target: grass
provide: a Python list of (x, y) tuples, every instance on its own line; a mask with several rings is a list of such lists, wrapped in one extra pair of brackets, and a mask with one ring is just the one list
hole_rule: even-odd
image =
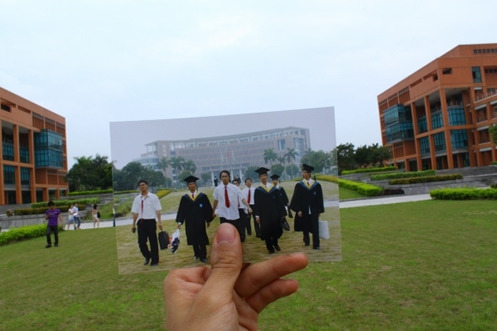
[[(343, 260), (339, 262), (311, 263), (308, 268), (294, 275), (302, 287), (296, 294), (272, 304), (260, 316), (260, 330), (359, 330), (388, 329), (486, 330), (494, 329), (497, 321), (497, 256), (494, 251), (497, 246), (497, 208), (492, 201), (425, 201), (421, 202), (341, 209), (342, 250)], [(162, 283), (167, 271), (118, 275), (118, 270), (114, 228), (103, 228), (97, 230), (69, 231), (60, 233), (60, 247), (44, 249), (44, 238), (32, 239), (0, 247), (0, 330), (66, 329), (77, 330), (158, 330), (164, 328), (164, 311)]]

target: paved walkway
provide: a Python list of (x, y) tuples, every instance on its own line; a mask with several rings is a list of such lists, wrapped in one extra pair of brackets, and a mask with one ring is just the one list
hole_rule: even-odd
[[(365, 206), (389, 204), (398, 203), (420, 201), (427, 200), (431, 200), (430, 194), (421, 194), (419, 195), (402, 195), (385, 197), (362, 199), (342, 201), (343, 202), (333, 201), (329, 201), (325, 203), (325, 207), (331, 207), (339, 205), (340, 208), (349, 208)], [(132, 223), (132, 218), (128, 218), (115, 220), (115, 226), (121, 226), (128, 225), (129, 227)], [(101, 228), (114, 226), (114, 223), (112, 220), (104, 220), (99, 223)], [(176, 213), (172, 214), (162, 214), (162, 220), (168, 221), (176, 219)], [(81, 223), (81, 229), (93, 229), (93, 222)]]

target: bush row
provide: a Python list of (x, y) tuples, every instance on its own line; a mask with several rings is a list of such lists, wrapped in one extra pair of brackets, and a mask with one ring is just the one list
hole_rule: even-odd
[(387, 166), (385, 167), (379, 167), (363, 168), (351, 170), (344, 170), (342, 171), (342, 175), (354, 174), (359, 173), (379, 172), (388, 171), (392, 171), (397, 170), (399, 169), (395, 166)]
[(316, 178), (320, 180), (333, 182), (338, 183), (340, 187), (343, 187), (352, 190), (356, 191), (361, 194), (365, 196), (376, 196), (382, 194), (383, 188), (375, 185), (359, 182), (354, 181), (350, 180), (340, 179), (334, 176), (328, 175), (317, 175)]
[[(37, 225), (24, 226), (22, 227), (9, 229), (9, 231), (4, 232), (0, 233), (0, 246), (5, 245), (13, 241), (16, 241), (28, 239), (42, 237), (46, 235), (46, 230), (47, 226), (44, 224), (39, 224)], [(63, 230), (63, 226), (59, 226), (59, 231)]]
[[(100, 201), (98, 197), (93, 197), (91, 198), (84, 198), (69, 200), (53, 200), (54, 204), (55, 204), (56, 208), (60, 208), (57, 206), (65, 207), (63, 206), (68, 206), (74, 203), (78, 203), (80, 205), (89, 205), (98, 204)], [(37, 202), (31, 204), (32, 209), (33, 208), (44, 207), (46, 208), (48, 202)]]
[(448, 188), (444, 189), (436, 189), (430, 191), (430, 195), (433, 199), (446, 200), (476, 200), (480, 199), (493, 200), (497, 200), (497, 189), (491, 188), (487, 189), (465, 188)]
[[(98, 204), (100, 200), (97, 198), (84, 198), (86, 199), (66, 200), (54, 200), (55, 208), (59, 209), (63, 212), (66, 212), (72, 204), (76, 202), (80, 205), (80, 209), (88, 205)], [(38, 202), (31, 204), (32, 208), (22, 208), (16, 209), (7, 213), (8, 216), (15, 215), (19, 216), (26, 215), (44, 214), (47, 209), (48, 209), (47, 202)]]
[(370, 175), (371, 180), (375, 181), (378, 180), (384, 180), (395, 179), (406, 178), (419, 177), (432, 176), (436, 175), (436, 174), (435, 170), (423, 170), (425, 171), (407, 172), (400, 172), (385, 174)]
[(390, 180), (389, 183), (390, 185), (409, 184), (423, 183), (441, 181), (446, 181), (451, 180), (462, 179), (463, 178), (461, 174), (452, 174), (450, 175), (438, 175), (434, 176), (418, 177), (409, 178), (397, 179)]
[(104, 194), (109, 193), (113, 193), (113, 189), (107, 189), (103, 190), (99, 190), (83, 191), (78, 191), (70, 192), (69, 191), (68, 196), (85, 195)]

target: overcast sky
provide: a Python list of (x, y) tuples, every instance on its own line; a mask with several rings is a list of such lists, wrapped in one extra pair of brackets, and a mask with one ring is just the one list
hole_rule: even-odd
[(66, 118), (69, 167), (74, 163), (74, 157), (102, 155), (111, 157), (109, 122), (132, 121), (240, 114), (333, 106), (335, 110), (337, 144), (352, 142), (356, 147), (381, 142), (376, 96), (413, 72), (460, 44), (489, 43), (496, 42), (495, 14), (497, 2), (485, 0), (461, 1), (417, 0), (357, 1), (305, 0), (200, 1), (62, 0), (0, 0), (0, 37), (1, 43), (0, 86), (61, 115)]

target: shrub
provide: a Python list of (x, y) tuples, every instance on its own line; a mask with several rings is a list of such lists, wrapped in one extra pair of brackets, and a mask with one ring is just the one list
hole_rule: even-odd
[(385, 167), (379, 167), (363, 168), (351, 170), (344, 170), (342, 171), (342, 175), (354, 174), (359, 173), (379, 172), (388, 171), (393, 171), (398, 170), (398, 168), (394, 166), (387, 166)]
[(362, 195), (367, 196), (376, 196), (382, 194), (383, 188), (375, 185), (359, 182), (348, 180), (340, 179), (334, 176), (328, 175), (316, 175), (316, 178), (320, 180), (333, 182), (338, 184), (339, 186), (344, 187), (348, 189), (356, 191)]
[(101, 190), (83, 191), (78, 191), (70, 192), (69, 191), (68, 196), (85, 195), (103, 194), (108, 193), (113, 193), (113, 189), (104, 189), (106, 190)]
[(463, 188), (462, 188), (448, 188), (444, 189), (436, 189), (430, 191), (430, 195), (433, 199), (446, 200), (478, 200), (482, 199), (489, 200), (497, 200), (497, 189), (490, 188), (490, 189)]
[(391, 185), (410, 184), (423, 183), (441, 181), (446, 181), (450, 180), (463, 179), (462, 175), (458, 174), (454, 174), (450, 175), (438, 175), (434, 176), (416, 177), (408, 178), (394, 179), (389, 181), (390, 186)]
[[(0, 246), (5, 245), (11, 242), (16, 241), (34, 238), (46, 236), (46, 230), (47, 226), (44, 224), (39, 224), (37, 225), (33, 225), (10, 229), (8, 231), (0, 233)], [(59, 231), (63, 231), (63, 227), (59, 225)]]
[(418, 177), (433, 176), (436, 174), (435, 170), (423, 170), (425, 171), (409, 172), (398, 172), (394, 173), (384, 174), (371, 175), (370, 177), (372, 181), (381, 180), (394, 179), (407, 178)]

